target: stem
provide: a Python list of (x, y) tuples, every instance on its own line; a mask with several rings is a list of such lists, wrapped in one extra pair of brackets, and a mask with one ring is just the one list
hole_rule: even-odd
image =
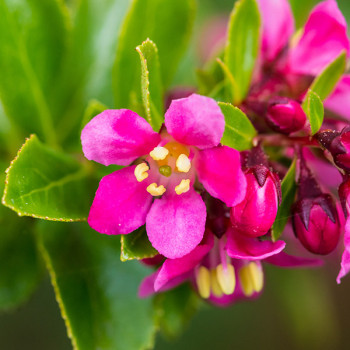
[(260, 141), (263, 145), (268, 146), (274, 146), (295, 147), (295, 145), (319, 147), (319, 144), (317, 140), (313, 137), (308, 136), (298, 137), (289, 137), (284, 135), (274, 134), (273, 135), (267, 134), (266, 135), (262, 134), (263, 135), (259, 135), (254, 139), (254, 143), (259, 143)]

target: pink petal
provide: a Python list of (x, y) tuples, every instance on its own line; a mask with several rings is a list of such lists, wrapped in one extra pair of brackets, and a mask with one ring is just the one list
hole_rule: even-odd
[(138, 296), (141, 298), (145, 298), (150, 296), (155, 293), (154, 287), (154, 283), (158, 274), (158, 270), (143, 279), (139, 287)]
[(286, 0), (257, 0), (262, 16), (262, 22), (263, 26), (262, 37), (262, 50), (263, 58), (268, 61), (273, 61), (283, 48), (287, 46), (290, 37), (294, 32), (294, 19), (289, 2)]
[(292, 267), (290, 268), (307, 267), (318, 267), (323, 265), (323, 260), (320, 259), (308, 258), (301, 257), (290, 255), (284, 252), (282, 252), (278, 254), (270, 257), (264, 260), (266, 262), (276, 266), (287, 268)]
[(88, 222), (91, 227), (100, 233), (109, 234), (128, 234), (144, 224), (145, 224), (147, 214), (151, 205), (153, 197), (146, 192), (147, 182), (137, 182), (134, 173), (135, 166), (130, 166), (117, 171), (102, 178), (101, 180), (89, 213)]
[(245, 176), (241, 170), (240, 155), (238, 151), (226, 146), (221, 146), (210, 149), (199, 151), (196, 162), (196, 168), (199, 179), (210, 195), (223, 201), (227, 206), (231, 207), (241, 202), (245, 198), (247, 184)]
[(350, 75), (344, 75), (338, 83), (335, 88), (333, 92), (326, 100), (324, 104), (326, 108), (332, 111), (349, 120), (350, 120), (350, 98), (349, 100), (350, 92)]
[(172, 101), (170, 106), (165, 115), (165, 124), (168, 132), (173, 136), (175, 140), (183, 144), (196, 146), (202, 149), (213, 147), (219, 144), (224, 131), (225, 125), (224, 117), (218, 105), (213, 99), (196, 94), (193, 94), (189, 97)]
[(295, 73), (311, 75), (317, 75), (344, 50), (349, 54), (349, 41), (347, 35), (347, 28), (345, 19), (339, 9), (335, 0), (327, 0), (317, 5), (313, 10), (305, 26), (303, 35), (295, 47), (291, 49), (289, 60), (291, 70)]
[(160, 199), (155, 200), (151, 208), (147, 217), (146, 224), (147, 233), (150, 241), (155, 249), (161, 254), (168, 258), (174, 259), (182, 257), (192, 251), (201, 241), (203, 237), (205, 229), (206, 213), (206, 207), (200, 195), (192, 189), (186, 193), (179, 195), (174, 194), (170, 195), (165, 195)]
[(348, 218), (345, 225), (344, 244), (345, 248), (342, 257), (341, 264), (341, 268), (337, 277), (337, 283), (340, 284), (343, 277), (349, 273), (350, 269), (350, 217), (348, 217)]
[(180, 258), (176, 259), (166, 259), (159, 271), (154, 286), (156, 291), (160, 290), (163, 287), (171, 281), (180, 276), (194, 269), (210, 251), (214, 244), (213, 236), (210, 233), (205, 240), (192, 251), (188, 254)]
[(238, 259), (255, 260), (260, 260), (265, 259), (273, 255), (280, 253), (285, 247), (286, 243), (280, 240), (275, 242), (269, 241), (260, 241), (259, 239), (245, 236), (240, 234), (236, 232), (232, 229), (227, 230), (227, 241), (226, 250), (228, 255), (232, 258)]
[(123, 109), (117, 110), (107, 110), (94, 117), (84, 128), (81, 135), (81, 140), (84, 154), (87, 159), (92, 160), (107, 166), (111, 164), (128, 165), (137, 158), (150, 152), (160, 142), (160, 137), (142, 117), (129, 110)]

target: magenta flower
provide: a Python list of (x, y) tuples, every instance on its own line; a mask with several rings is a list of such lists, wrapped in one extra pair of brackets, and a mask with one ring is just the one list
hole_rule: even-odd
[(154, 132), (149, 124), (141, 117), (129, 110), (106, 110), (91, 120), (83, 129), (81, 137), (84, 155), (89, 159), (105, 165), (115, 164), (124, 165), (134, 164), (104, 177), (101, 181), (89, 213), (88, 222), (90, 226), (100, 233), (111, 234), (127, 234), (145, 224), (150, 242), (161, 254), (169, 258), (178, 258), (190, 253), (201, 241), (205, 232), (206, 206), (201, 197), (195, 190), (194, 186), (196, 178), (201, 182), (210, 195), (218, 198), (231, 207), (243, 199), (246, 189), (246, 181), (240, 166), (240, 156), (238, 151), (225, 146), (218, 146), (222, 137), (225, 125), (224, 117), (215, 101), (210, 98), (194, 94), (189, 97), (173, 101), (165, 115), (165, 127), (158, 133)]

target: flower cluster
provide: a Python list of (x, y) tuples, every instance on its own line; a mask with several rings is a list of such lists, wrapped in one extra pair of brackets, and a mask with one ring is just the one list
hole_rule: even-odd
[[(254, 298), (262, 292), (264, 283), (263, 263), (268, 263), (283, 267), (318, 266), (322, 260), (302, 256), (306, 251), (320, 255), (328, 254), (336, 249), (341, 234), (345, 226), (345, 249), (338, 281), (350, 270), (350, 221), (344, 225), (343, 214), (331, 194), (332, 186), (321, 176), (332, 177), (335, 169), (344, 177), (339, 193), (345, 216), (349, 218), (350, 198), (350, 137), (348, 100), (344, 97), (350, 92), (350, 78), (345, 75), (325, 102), (326, 116), (321, 131), (310, 137), (310, 126), (301, 103), (315, 77), (343, 52), (349, 54), (349, 43), (345, 21), (334, 0), (323, 1), (313, 9), (302, 32), (295, 34), (293, 17), (287, 0), (257, 0), (262, 18), (261, 52), (248, 95), (239, 107), (245, 112), (259, 132), (251, 150), (240, 152), (220, 143), (225, 129), (225, 118), (215, 99), (196, 94), (172, 100), (165, 114), (164, 123), (159, 132), (154, 131), (147, 121), (131, 110), (106, 110), (92, 119), (83, 129), (81, 139), (85, 157), (105, 165), (116, 164), (126, 167), (102, 178), (90, 210), (88, 222), (91, 227), (103, 234), (126, 235), (144, 225), (150, 242), (159, 254), (144, 261), (157, 269), (140, 285), (140, 293), (143, 297), (170, 289), (188, 280), (201, 297), (219, 305), (226, 305), (240, 299)], [(284, 195), (281, 191), (281, 181), (293, 159), (296, 159), (297, 177), (297, 194), (290, 212), (292, 225), (297, 243), (297, 256), (285, 253), (286, 241), (272, 239), (271, 231)], [(268, 147), (277, 147), (282, 162), (267, 157)]]

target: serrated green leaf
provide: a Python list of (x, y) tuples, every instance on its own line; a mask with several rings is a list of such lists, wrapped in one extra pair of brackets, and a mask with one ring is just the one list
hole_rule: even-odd
[(318, 95), (313, 91), (309, 90), (302, 105), (302, 107), (308, 118), (310, 124), (311, 130), (312, 135), (313, 135), (318, 132), (320, 128), (322, 125), (324, 117), (324, 109), (322, 101)]
[(155, 329), (153, 320), (154, 316), (151, 299), (139, 299), (137, 295), (138, 285), (149, 270), (137, 262), (120, 262), (120, 241), (116, 237), (99, 234), (88, 228), (88, 224), (76, 223), (63, 223), (41, 222), (38, 236), (39, 246), (50, 274), (60, 308), (67, 327), (68, 334), (75, 350), (94, 350), (98, 349), (111, 350), (133, 350), (148, 349), (153, 346)]
[(292, 163), (281, 184), (282, 200), (278, 209), (277, 215), (274, 223), (272, 227), (272, 238), (275, 242), (281, 236), (286, 225), (291, 215), (291, 208), (294, 202), (295, 197), (297, 189), (297, 185), (295, 180), (296, 174), (296, 159)]
[(66, 19), (60, 2), (51, 0), (20, 0), (16, 1), (6, 0), (0, 0), (0, 11), (1, 15), (0, 28), (0, 67), (1, 74), (0, 85), (0, 97), (5, 109), (7, 116), (21, 128), (24, 134), (37, 133), (48, 143), (55, 144), (55, 134), (52, 110), (49, 103), (54, 95), (53, 86), (55, 86), (58, 78), (66, 46)]
[(320, 74), (320, 75), (316, 77), (311, 86), (310, 89), (319, 96), (322, 101), (326, 99), (330, 95), (334, 89), (337, 83), (343, 74), (345, 70), (346, 66), (346, 52), (342, 52), (339, 56), (324, 69)]
[(140, 227), (140, 228), (129, 234), (121, 236), (121, 260), (124, 261), (136, 259), (138, 260), (146, 258), (151, 258), (158, 254), (157, 250), (153, 248), (150, 242), (147, 235), (145, 226)]
[(199, 304), (198, 298), (189, 284), (183, 284), (178, 287), (169, 291), (155, 295), (155, 305), (157, 321), (159, 324), (161, 330), (166, 337), (172, 339), (177, 337), (184, 329), (188, 324), (191, 318), (198, 308)]
[(256, 131), (254, 127), (246, 115), (238, 108), (228, 103), (218, 102), (219, 106), (221, 110), (225, 117), (225, 130), (221, 142), (223, 144), (238, 150), (241, 151), (249, 149), (252, 147), (252, 140), (256, 135)]
[(148, 38), (151, 38), (158, 48), (161, 73), (161, 77), (165, 88), (169, 86), (182, 56), (189, 41), (194, 19), (195, 7), (195, 0), (133, 0), (132, 4), (123, 24), (119, 39), (113, 74), (113, 84), (116, 108), (131, 108), (135, 105), (135, 101), (141, 100), (141, 92), (139, 87), (140, 71), (139, 59), (135, 53), (135, 48), (143, 41)]
[(225, 50), (224, 62), (231, 73), (237, 86), (236, 93), (233, 100), (235, 104), (239, 104), (245, 97), (248, 91), (256, 61), (258, 55), (260, 26), (260, 16), (258, 7), (255, 0), (240, 0), (236, 2), (230, 18), (228, 32), (228, 37)]
[(21, 216), (30, 216), (47, 220), (70, 221), (84, 220), (88, 213), (92, 198), (91, 190), (89, 184), (86, 170), (76, 161), (72, 158), (52, 149), (41, 143), (34, 134), (24, 144), (7, 170), (6, 183), (5, 189), (2, 201), (4, 205), (15, 211)]
[(85, 110), (84, 115), (82, 122), (81, 129), (83, 129), (88, 122), (97, 115), (104, 111), (104, 110), (108, 109), (108, 107), (102, 103), (97, 100), (93, 99), (88, 104), (88, 105)]
[(158, 132), (159, 131), (164, 120), (163, 111), (163, 94), (158, 54), (158, 50), (156, 45), (150, 40), (148, 39), (139, 46), (136, 49), (140, 56), (141, 66), (141, 95), (146, 115), (146, 119), (152, 127), (154, 131)]

